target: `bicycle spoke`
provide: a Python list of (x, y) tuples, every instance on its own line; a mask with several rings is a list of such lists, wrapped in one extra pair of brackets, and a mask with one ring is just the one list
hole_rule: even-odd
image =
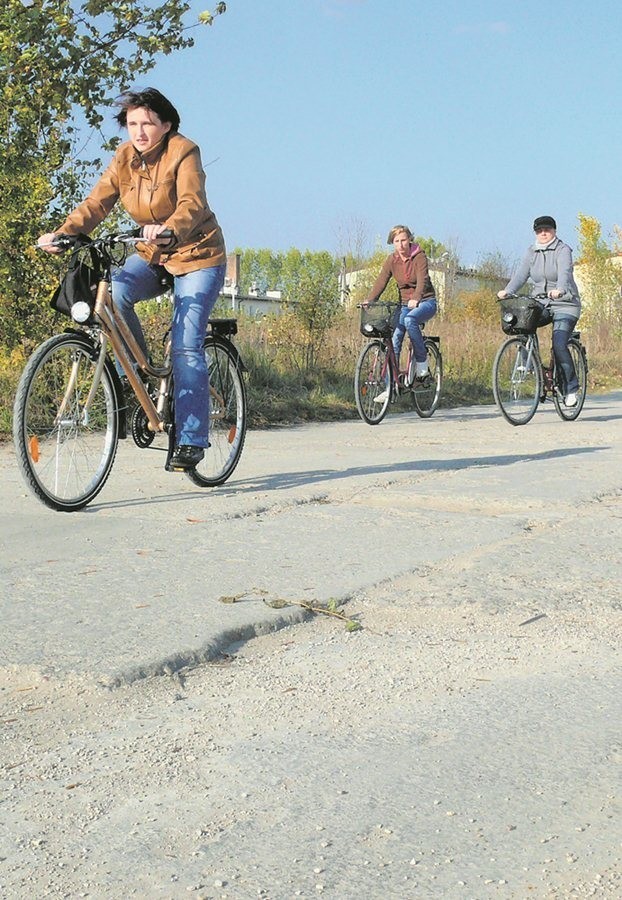
[[(442, 382), (442, 357), (440, 351), (435, 342), (425, 339), (428, 363), (428, 375), (421, 379), (415, 377), (412, 383), (411, 388), (414, 405), (417, 412), (423, 418), (430, 417), (435, 411), (439, 404)], [(413, 369), (415, 365), (413, 360)]]
[(526, 424), (533, 416), (537, 408), (541, 393), (541, 374), (539, 357), (532, 342), (527, 342), (520, 338), (512, 338), (504, 343), (498, 352), (493, 365), (493, 389), (496, 402), (503, 416), (513, 425)]
[(554, 394), (554, 400), (556, 409), (561, 418), (567, 421), (573, 421), (579, 416), (585, 401), (587, 385), (587, 363), (584, 349), (578, 340), (572, 338), (567, 346), (572, 358), (578, 382), (578, 388), (576, 392), (577, 401), (574, 407), (566, 406), (565, 399), (567, 393), (566, 384), (558, 384)]
[(359, 357), (355, 372), (355, 397), (358, 411), (362, 419), (370, 425), (378, 424), (384, 417), (387, 411), (390, 400), (390, 367), (386, 345), (380, 340), (372, 340), (363, 349)]
[(210, 336), (205, 343), (205, 350), (210, 382), (209, 446), (202, 461), (195, 468), (187, 472), (189, 478), (195, 483), (201, 486), (216, 486), (226, 481), (237, 466), (245, 440), (247, 415), (245, 389), (237, 359), (227, 342)]
[(59, 335), (44, 343), (31, 358), (25, 369), (16, 395), (14, 425), (14, 437), (20, 468), (31, 489), (44, 503), (57, 510), (72, 511), (83, 507), (94, 498), (106, 481), (115, 457), (118, 437), (118, 416), (115, 392), (108, 368), (97, 367), (88, 344), (69, 335)]

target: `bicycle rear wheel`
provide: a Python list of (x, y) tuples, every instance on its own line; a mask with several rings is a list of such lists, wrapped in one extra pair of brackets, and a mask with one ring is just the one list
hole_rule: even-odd
[(356, 405), (361, 418), (371, 426), (380, 423), (386, 414), (390, 401), (391, 379), (389, 358), (385, 343), (380, 340), (371, 340), (363, 349), (356, 364), (354, 385)]
[[(426, 338), (425, 343), (427, 352), (428, 370), (428, 375), (421, 379), (411, 376), (411, 389), (414, 406), (419, 416), (424, 418), (431, 417), (437, 408), (439, 403), (442, 384), (443, 370), (441, 353), (435, 341)], [(414, 356), (411, 367), (415, 368)]]
[(22, 374), (15, 397), (13, 434), (19, 467), (28, 486), (43, 503), (54, 510), (70, 512), (83, 508), (98, 494), (106, 481), (114, 461), (118, 442), (119, 424), (118, 406), (110, 362), (100, 359), (98, 351), (88, 339), (73, 334), (61, 334), (46, 340), (30, 358)]
[(219, 337), (209, 335), (204, 345), (210, 384), (209, 446), (202, 461), (194, 468), (185, 472), (192, 482), (203, 488), (223, 484), (231, 475), (239, 462), (245, 440), (247, 421), (246, 395), (239, 358), (229, 342)]
[(516, 426), (525, 424), (531, 420), (538, 406), (542, 390), (542, 380), (540, 359), (534, 346), (528, 351), (525, 338), (514, 337), (502, 344), (495, 358), (493, 366), (493, 391), (495, 400), (501, 413), (509, 423)]
[(568, 349), (571, 355), (579, 384), (577, 391), (577, 404), (573, 407), (567, 407), (565, 404), (565, 396), (566, 392), (565, 387), (560, 385), (554, 394), (554, 401), (557, 412), (561, 418), (567, 421), (575, 420), (579, 415), (583, 407), (585, 401), (587, 384), (587, 363), (585, 351), (582, 345), (578, 340), (571, 338), (568, 344)]

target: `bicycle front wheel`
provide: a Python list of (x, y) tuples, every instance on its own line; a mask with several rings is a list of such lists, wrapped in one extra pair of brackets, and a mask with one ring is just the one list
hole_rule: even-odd
[(535, 347), (528, 349), (525, 339), (517, 337), (507, 340), (500, 348), (493, 363), (493, 391), (495, 400), (501, 413), (509, 423), (516, 426), (525, 424), (531, 420), (538, 406), (542, 390), (542, 381), (540, 360)]
[(370, 425), (374, 425), (380, 423), (386, 414), (390, 400), (390, 392), (391, 378), (389, 358), (386, 346), (382, 340), (372, 340), (363, 349), (358, 359), (355, 371), (355, 398), (358, 411), (362, 419)]
[(567, 421), (575, 420), (579, 415), (583, 407), (585, 401), (587, 385), (587, 363), (585, 351), (582, 345), (578, 340), (571, 338), (568, 344), (568, 349), (571, 355), (573, 362), (579, 385), (576, 392), (577, 398), (577, 404), (573, 407), (567, 407), (565, 404), (565, 396), (566, 392), (563, 386), (558, 387), (554, 394), (554, 401), (557, 412), (561, 418)]
[[(442, 356), (436, 342), (425, 338), (428, 366), (428, 375), (421, 379), (414, 378), (411, 383), (411, 391), (415, 409), (419, 416), (424, 418), (431, 417), (437, 408), (439, 403), (443, 377)], [(413, 368), (415, 368), (414, 356), (413, 358)]]
[(206, 487), (221, 485), (229, 478), (238, 464), (244, 445), (247, 423), (246, 395), (239, 358), (229, 342), (217, 336), (209, 336), (204, 345), (210, 383), (209, 446), (202, 461), (193, 469), (188, 470), (186, 474), (197, 486)]
[(118, 404), (109, 361), (100, 359), (99, 351), (86, 339), (69, 333), (52, 337), (41, 345), (30, 358), (22, 374), (15, 397), (13, 434), (19, 467), (28, 486), (41, 501), (54, 510), (70, 512), (83, 508), (98, 494), (108, 477), (115, 458), (118, 441)]

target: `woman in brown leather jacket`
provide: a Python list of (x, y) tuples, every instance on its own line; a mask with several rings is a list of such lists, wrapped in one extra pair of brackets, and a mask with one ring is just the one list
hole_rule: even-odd
[[(156, 89), (148, 88), (139, 92), (127, 92), (119, 98), (117, 121), (128, 130), (129, 140), (120, 145), (108, 167), (84, 202), (70, 214), (56, 232), (42, 236), (38, 241), (48, 252), (59, 252), (50, 243), (58, 233), (67, 235), (88, 234), (108, 216), (118, 199), (142, 230), (146, 243), (137, 244), (137, 253), (128, 257), (123, 267), (113, 273), (112, 294), (115, 304), (146, 354), (147, 350), (142, 329), (134, 308), (137, 302), (162, 294), (161, 265), (174, 276), (174, 309), (171, 337), (175, 392), (175, 422), (177, 442), (172, 462), (174, 468), (192, 468), (202, 459), (208, 446), (209, 402), (208, 372), (203, 347), (209, 317), (224, 282), (226, 254), (222, 232), (206, 198), (205, 179), (198, 146), (178, 132), (180, 118), (174, 106)], [(160, 238), (161, 232), (172, 233), (172, 237)]]

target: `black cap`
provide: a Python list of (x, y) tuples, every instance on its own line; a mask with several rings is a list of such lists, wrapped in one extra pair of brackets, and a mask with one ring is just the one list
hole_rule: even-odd
[(550, 216), (541, 216), (534, 219), (533, 227), (534, 231), (541, 227), (549, 227), (556, 230), (557, 227), (555, 219)]

